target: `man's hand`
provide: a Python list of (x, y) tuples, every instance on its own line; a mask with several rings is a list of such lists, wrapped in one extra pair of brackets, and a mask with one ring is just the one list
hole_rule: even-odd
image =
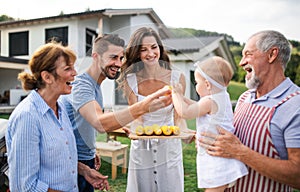
[(100, 169), (101, 165), (101, 161), (100, 157), (96, 154), (95, 155), (95, 170), (99, 171), (98, 170)]
[(109, 184), (107, 180), (108, 178), (108, 176), (104, 176), (96, 170), (94, 169), (89, 168), (88, 166), (80, 162), (78, 162), (78, 174), (83, 175), (86, 180), (87, 181), (96, 189), (104, 190), (109, 190)]
[(182, 139), (183, 142), (187, 144), (189, 144), (193, 142), (194, 140), (195, 142), (196, 135), (195, 137), (196, 131), (192, 130), (189, 131), (191, 132), (187, 131), (185, 132), (189, 134), (190, 134), (188, 138), (184, 139)]
[(210, 132), (203, 132), (202, 131), (201, 136), (198, 140), (201, 146), (207, 149), (207, 153), (213, 156), (225, 157), (226, 158), (234, 158), (238, 159), (243, 155), (242, 152), (241, 147), (242, 149), (243, 145), (237, 137), (233, 134), (229, 132), (222, 128), (218, 127), (219, 134), (215, 134)]
[(104, 176), (96, 170), (94, 169), (90, 169), (84, 176), (87, 181), (96, 189), (103, 190), (108, 190), (110, 189), (108, 181), (107, 182), (108, 176)]
[(165, 87), (157, 91), (156, 92), (149, 95), (142, 101), (142, 103), (144, 106), (144, 111), (148, 112), (152, 112), (164, 107), (165, 107), (171, 104), (172, 103), (171, 94), (171, 90)]

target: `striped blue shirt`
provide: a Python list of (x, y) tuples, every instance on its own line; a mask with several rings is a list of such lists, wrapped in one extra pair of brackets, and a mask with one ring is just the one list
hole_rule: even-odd
[(77, 153), (75, 139), (72, 130), (71, 124), (65, 110), (59, 102), (58, 109), (59, 118), (57, 118), (53, 111), (36, 91), (32, 91), (14, 110), (9, 119), (6, 135), (6, 141), (8, 156), (10, 190), (13, 192), (25, 192), (46, 191), (50, 188), (55, 190), (64, 191), (78, 191), (77, 182)]

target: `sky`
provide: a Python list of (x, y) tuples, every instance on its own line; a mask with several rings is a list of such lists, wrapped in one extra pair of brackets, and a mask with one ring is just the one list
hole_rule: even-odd
[(14, 18), (27, 19), (32, 19), (59, 15), (62, 11), (65, 14), (84, 12), (88, 9), (93, 10), (99, 10), (109, 8), (115, 9), (140, 8), (152, 8), (167, 27), (186, 28), (190, 28), (221, 33), (225, 33), (232, 36), (234, 40), (242, 43), (247, 41), (248, 37), (257, 32), (263, 30), (276, 30), (284, 34), (290, 40), (300, 41), (300, 0), (0, 0), (0, 15), (7, 15)]

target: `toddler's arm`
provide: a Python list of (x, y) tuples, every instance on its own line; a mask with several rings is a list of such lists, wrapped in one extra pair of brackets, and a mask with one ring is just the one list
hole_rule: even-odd
[(197, 102), (189, 99), (183, 96), (183, 93), (182, 93), (180, 84), (175, 84), (177, 85), (173, 85), (172, 94), (172, 100), (175, 108), (178, 114), (185, 119), (193, 119), (197, 117), (202, 116), (211, 112), (212, 104), (212, 100), (208, 98), (202, 99)]

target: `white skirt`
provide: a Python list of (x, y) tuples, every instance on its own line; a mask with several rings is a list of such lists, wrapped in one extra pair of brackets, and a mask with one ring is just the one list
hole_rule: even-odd
[(217, 157), (212, 156), (206, 153), (203, 149), (204, 148), (199, 147), (197, 155), (197, 172), (198, 188), (212, 188), (229, 184), (235, 181), (239, 178), (244, 176), (248, 174), (248, 170), (246, 166), (241, 162), (237, 160), (233, 159)]
[(127, 187), (126, 191), (129, 192), (184, 192), (184, 175), (183, 171), (182, 150), (181, 139), (167, 139), (163, 140), (159, 139), (152, 139), (150, 140), (133, 140), (131, 143), (130, 156), (128, 172)]

